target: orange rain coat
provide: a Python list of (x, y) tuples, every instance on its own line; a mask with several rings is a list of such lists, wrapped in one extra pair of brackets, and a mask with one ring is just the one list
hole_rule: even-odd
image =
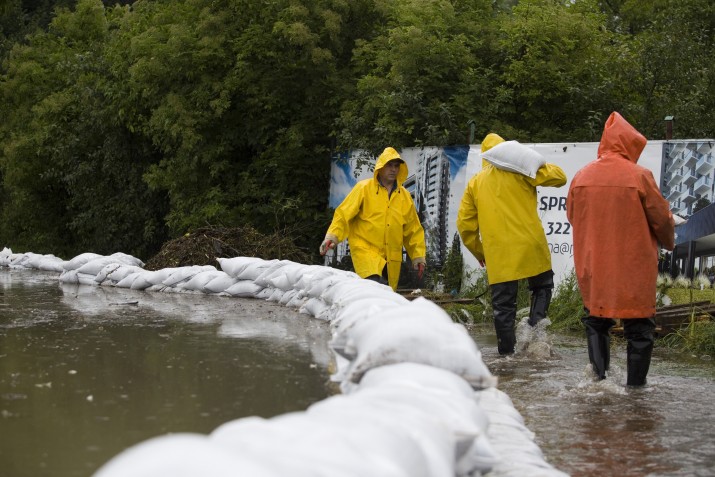
[[(456, 224), (465, 247), (480, 261), (485, 260), (489, 285), (535, 276), (551, 269), (551, 254), (541, 220), (537, 211), (537, 186), (560, 187), (566, 183), (566, 175), (560, 167), (548, 163), (540, 167), (534, 179), (517, 173), (499, 169), (482, 159), (482, 170), (469, 180), (459, 208)], [(485, 152), (504, 141), (499, 135), (490, 132), (482, 142), (481, 151)]]
[(337, 243), (347, 238), (355, 271), (362, 279), (372, 275), (380, 275), (387, 263), (388, 283), (393, 289), (397, 289), (402, 261), (402, 251), (404, 246), (413, 263), (425, 263), (426, 249), (424, 231), (417, 214), (411, 195), (403, 185), (408, 176), (408, 169), (405, 163), (401, 162), (397, 178), (397, 186), (389, 197), (387, 189), (378, 182), (378, 172), (391, 160), (401, 158), (395, 148), (387, 147), (377, 160), (373, 178), (359, 181), (335, 211), (333, 220), (325, 236)]
[(606, 122), (596, 160), (583, 167), (572, 179), (567, 199), (567, 215), (573, 229), (573, 245), (575, 269), (584, 305), (594, 317), (625, 319), (632, 318), (649, 318), (655, 316), (658, 244), (669, 250), (674, 249), (674, 220), (667, 201), (663, 198), (650, 170), (636, 164), (646, 144), (646, 139), (618, 113), (614, 111)]

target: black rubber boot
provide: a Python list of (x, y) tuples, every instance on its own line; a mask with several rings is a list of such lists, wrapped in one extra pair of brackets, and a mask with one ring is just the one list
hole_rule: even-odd
[(516, 319), (516, 302), (518, 287), (518, 281), (498, 283), (490, 286), (492, 295), (492, 303), (495, 329), (497, 337), (498, 347), (498, 351), (500, 355), (513, 354), (515, 350), (516, 340), (515, 332), (514, 328)]
[(655, 338), (653, 333), (655, 326), (653, 319), (627, 319), (623, 320), (624, 328), (624, 335), (627, 340), (627, 386), (644, 386), (646, 383), (646, 378), (649, 370)]
[(554, 286), (553, 277), (553, 271), (549, 270), (534, 277), (528, 278), (529, 286), (531, 293), (531, 299), (529, 317), (528, 323), (533, 327), (541, 320), (546, 318), (552, 296), (552, 291)]
[(582, 321), (586, 327), (586, 331), (589, 359), (594, 372), (600, 381), (606, 378), (606, 372), (609, 368), (610, 362), (610, 328), (615, 324), (614, 320), (605, 318), (599, 318), (588, 316), (582, 319)]

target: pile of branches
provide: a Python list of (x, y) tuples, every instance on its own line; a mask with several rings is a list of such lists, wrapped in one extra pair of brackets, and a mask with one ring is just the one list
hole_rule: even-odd
[(157, 254), (145, 263), (145, 270), (158, 270), (164, 268), (198, 265), (212, 265), (218, 267), (217, 258), (229, 258), (241, 256), (256, 257), (264, 259), (284, 259), (306, 264), (311, 262), (309, 254), (296, 246), (286, 233), (275, 233), (271, 235), (262, 234), (250, 226), (230, 228), (210, 226), (198, 229), (165, 243)]

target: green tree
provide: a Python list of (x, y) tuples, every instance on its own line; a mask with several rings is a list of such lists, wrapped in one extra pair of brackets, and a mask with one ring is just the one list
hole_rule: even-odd
[(464, 261), (461, 249), (461, 241), (458, 233), (455, 233), (453, 239), (451, 247), (448, 252), (446, 261), (443, 269), (444, 283), (445, 289), (449, 292), (456, 295), (461, 291), (464, 269)]
[[(2, 240), (31, 251), (69, 255), (89, 250), (101, 253), (111, 253), (119, 250), (146, 258), (167, 238), (161, 216), (167, 209), (161, 195), (150, 192), (142, 179), (152, 155), (152, 146), (117, 123), (111, 100), (105, 92), (111, 91), (108, 68), (103, 52), (110, 33), (110, 23), (99, 0), (80, 0), (74, 12), (59, 10), (48, 31), (31, 34), (26, 45), (16, 45), (11, 54), (6, 79), (0, 86), (3, 104), (10, 117), (0, 128), (4, 147), (0, 164), (3, 175)], [(120, 17), (124, 10), (118, 9), (114, 12)]]

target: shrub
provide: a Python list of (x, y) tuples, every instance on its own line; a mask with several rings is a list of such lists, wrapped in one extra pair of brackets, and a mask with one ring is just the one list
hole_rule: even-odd
[(583, 326), (580, 319), (584, 316), (583, 303), (574, 269), (559, 283), (555, 290), (549, 309), (548, 316), (552, 323), (551, 329), (561, 331), (583, 331)]

